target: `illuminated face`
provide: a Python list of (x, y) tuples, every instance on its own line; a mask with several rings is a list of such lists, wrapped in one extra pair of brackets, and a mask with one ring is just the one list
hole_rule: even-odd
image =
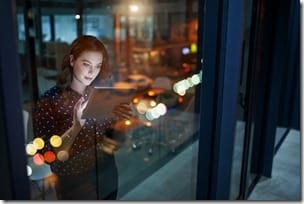
[(86, 86), (90, 85), (95, 78), (96, 78), (99, 73), (101, 69), (102, 63), (102, 55), (100, 52), (94, 51), (85, 51), (76, 59), (75, 60), (72, 54), (70, 57), (70, 64), (73, 68), (73, 82), (79, 83)]

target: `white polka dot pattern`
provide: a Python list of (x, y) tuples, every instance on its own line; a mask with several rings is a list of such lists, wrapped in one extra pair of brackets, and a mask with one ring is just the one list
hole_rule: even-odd
[[(46, 92), (38, 101), (33, 113), (33, 118), (34, 136), (43, 138), (46, 144), (42, 152), (53, 149), (49, 142), (50, 137), (55, 134), (57, 135), (61, 135), (72, 126), (73, 116), (73, 108), (75, 103), (83, 96), (69, 88), (65, 90), (62, 90), (56, 86)], [(69, 155), (69, 160), (63, 161), (57, 160), (51, 164), (52, 171), (58, 175), (66, 176), (71, 175), (75, 175), (86, 172), (95, 167), (96, 157), (96, 143), (100, 142), (107, 128), (111, 127), (113, 120), (111, 119), (97, 120), (94, 118), (86, 119), (86, 122), (74, 141), (68, 153)], [(87, 94), (83, 97), (88, 98)], [(110, 155), (110, 157), (114, 157), (114, 155)]]

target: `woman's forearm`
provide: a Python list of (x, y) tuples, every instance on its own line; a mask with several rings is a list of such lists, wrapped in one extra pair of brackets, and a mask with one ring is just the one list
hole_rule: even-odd
[(63, 144), (59, 147), (57, 149), (58, 152), (63, 150), (68, 151), (73, 143), (74, 143), (76, 137), (79, 133), (82, 127), (82, 125), (80, 124), (73, 124), (71, 128), (68, 129), (65, 133), (61, 135), (62, 143)]

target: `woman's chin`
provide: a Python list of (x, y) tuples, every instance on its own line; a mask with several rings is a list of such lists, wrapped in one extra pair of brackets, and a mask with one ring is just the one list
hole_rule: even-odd
[(88, 80), (84, 81), (83, 80), (83, 84), (86, 86), (89, 86), (92, 82), (92, 80), (88, 81)]

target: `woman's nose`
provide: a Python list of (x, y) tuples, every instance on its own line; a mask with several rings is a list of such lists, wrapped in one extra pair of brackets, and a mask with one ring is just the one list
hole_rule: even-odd
[(90, 66), (88, 72), (89, 73), (93, 73), (93, 68), (94, 67)]

